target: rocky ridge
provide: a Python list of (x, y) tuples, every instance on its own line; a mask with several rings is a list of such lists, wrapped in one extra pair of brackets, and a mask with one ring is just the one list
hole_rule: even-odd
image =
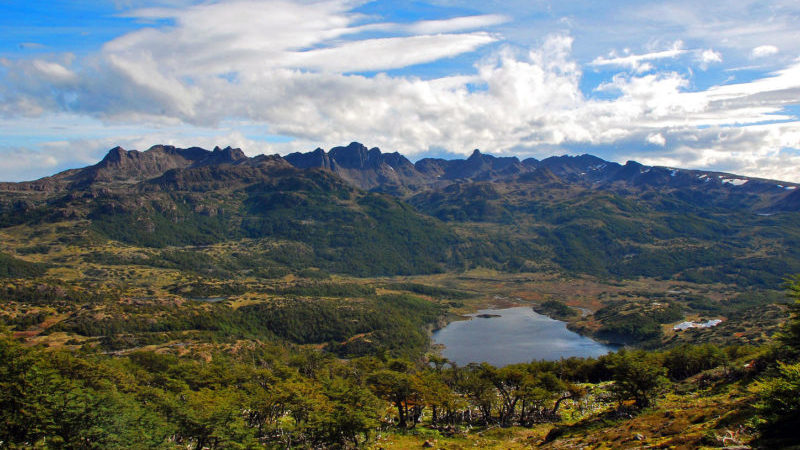
[(247, 157), (241, 149), (217, 147), (210, 151), (198, 147), (182, 148), (166, 145), (156, 145), (145, 151), (127, 150), (116, 146), (97, 164), (80, 169), (73, 169), (34, 181), (18, 183), (0, 183), (0, 191), (25, 191), (54, 192), (103, 188), (112, 185), (129, 185), (146, 181), (149, 185), (219, 183), (232, 182), (238, 177), (250, 179), (264, 175), (254, 173), (253, 169), (267, 165), (271, 168), (321, 169), (332, 172), (354, 186), (364, 190), (383, 192), (406, 197), (425, 191), (443, 189), (455, 183), (488, 182), (535, 184), (542, 187), (575, 186), (619, 192), (655, 190), (685, 192), (687, 197), (703, 203), (713, 197), (764, 213), (800, 210), (798, 184), (718, 172), (643, 165), (632, 160), (620, 165), (591, 155), (549, 157), (542, 160), (492, 156), (476, 149), (467, 159), (424, 158), (414, 163), (398, 152), (384, 153), (378, 147), (368, 148), (356, 141), (346, 146), (335, 147), (326, 152), (321, 147), (306, 153), (295, 152), (283, 157), (276, 155)]

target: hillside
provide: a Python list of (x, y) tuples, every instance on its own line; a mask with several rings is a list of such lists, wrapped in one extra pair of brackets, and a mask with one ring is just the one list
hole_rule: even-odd
[[(423, 446), (496, 448), (602, 446), (618, 447), (786, 443), (785, 413), (763, 402), (793, 373), (775, 361), (796, 362), (791, 343), (776, 346), (775, 333), (792, 327), (790, 299), (782, 290), (785, 277), (800, 270), (800, 228), (793, 184), (711, 173), (608, 163), (590, 156), (548, 158), (541, 161), (497, 158), (475, 151), (467, 160), (410, 160), (353, 144), (304, 154), (246, 157), (241, 150), (158, 147), (142, 152), (114, 148), (99, 164), (30, 182), (0, 184), (0, 357), (2, 414), (0, 439), (21, 446), (68, 446), (123, 447), (134, 440), (149, 448), (336, 447), (410, 448)], [(527, 362), (500, 368), (478, 363), (458, 368), (432, 351), (429, 331), (491, 305), (525, 305), (568, 322), (569, 328), (597, 339), (629, 346), (627, 351), (594, 359)], [(715, 328), (674, 331), (674, 324), (713, 318), (723, 321)]]
[[(112, 149), (100, 163), (31, 182), (0, 184), (0, 226), (36, 226), (63, 221), (75, 222), (95, 239), (107, 239), (148, 247), (203, 245), (243, 239), (264, 239), (295, 243), (308, 251), (302, 264), (336, 272), (358, 275), (421, 273), (482, 266), (514, 271), (562, 270), (568, 273), (620, 277), (655, 276), (692, 281), (774, 286), (786, 275), (800, 271), (795, 184), (717, 173), (643, 166), (633, 161), (621, 166), (588, 155), (520, 161), (513, 157), (496, 158), (476, 151), (466, 160), (423, 159), (414, 164), (398, 153), (386, 154), (354, 142), (348, 146), (302, 154), (248, 157), (239, 149), (182, 149), (160, 145), (143, 152)], [(389, 251), (401, 257), (381, 262)]]
[[(252, 277), (268, 279), (285, 275), (334, 274), (362, 277), (444, 273), (486, 269), (509, 273), (536, 273), (569, 279), (591, 277), (603, 282), (633, 285), (640, 277), (687, 287), (689, 295), (670, 297), (677, 311), (668, 315), (672, 322), (695, 316), (723, 317), (732, 328), (754, 324), (751, 312), (782, 299), (775, 292), (786, 277), (800, 271), (800, 220), (792, 207), (797, 185), (725, 174), (610, 163), (589, 155), (553, 157), (540, 161), (485, 155), (476, 150), (467, 160), (422, 159), (414, 165), (404, 157), (354, 143), (347, 146), (301, 154), (246, 157), (240, 149), (155, 147), (143, 152), (114, 148), (98, 164), (30, 182), (0, 184), (0, 228), (4, 234), (4, 274), (15, 277), (73, 274), (102, 282), (116, 282), (119, 270), (132, 265), (150, 270), (170, 269), (219, 280)], [(659, 331), (667, 323), (648, 306), (665, 291), (606, 299), (599, 305), (584, 298), (574, 298), (551, 297), (605, 313), (567, 319), (573, 329), (605, 340), (653, 346), (670, 336)], [(755, 322), (772, 331), (777, 324), (774, 316)]]

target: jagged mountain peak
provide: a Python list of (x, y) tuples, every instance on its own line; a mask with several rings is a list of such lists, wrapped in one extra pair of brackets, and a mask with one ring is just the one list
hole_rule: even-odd
[(380, 162), (375, 159), (380, 156), (380, 150), (376, 148), (371, 154), (367, 147), (360, 143), (356, 142), (352, 142), (347, 147), (334, 147), (329, 152), (329, 156), (339, 165), (347, 169), (358, 168), (364, 168), (368, 165), (374, 166)]
[(120, 146), (115, 146), (117, 147), (112, 148), (101, 161), (119, 161), (129, 153), (124, 148)]
[(180, 148), (170, 145), (152, 145), (146, 151), (127, 150), (120, 146), (110, 149), (97, 164), (79, 169), (72, 169), (34, 181), (22, 183), (8, 183), (5, 188), (13, 190), (29, 190), (60, 191), (72, 189), (85, 189), (99, 184), (116, 183), (133, 183), (147, 180), (160, 176), (169, 170), (209, 165), (228, 164), (239, 164), (250, 160), (241, 149), (229, 147), (223, 148), (217, 147), (212, 151), (198, 147)]
[(202, 165), (217, 164), (234, 163), (249, 159), (240, 148), (233, 148), (229, 146), (225, 147), (224, 149), (217, 146), (213, 150), (208, 156), (196, 164)]
[(303, 153), (297, 152), (289, 154), (285, 158), (289, 163), (298, 168), (306, 169), (311, 168), (320, 168), (330, 170), (351, 183), (363, 189), (377, 189), (394, 191), (405, 186), (421, 186), (425, 184), (424, 176), (417, 171), (412, 163), (404, 156), (397, 152), (389, 153), (384, 153), (377, 147), (369, 148), (358, 142), (352, 142), (346, 146), (333, 147), (326, 153), (323, 149), (318, 148), (311, 152)]
[[(215, 146), (211, 151), (198, 147), (180, 148), (170, 145), (155, 145), (144, 151), (130, 150), (117, 146), (109, 150), (102, 160), (93, 166), (70, 170), (36, 181), (24, 183), (2, 183), (0, 190), (60, 191), (85, 188), (112, 183), (127, 185), (157, 178), (174, 169), (190, 169), (211, 166), (211, 170), (193, 172), (189, 174), (173, 175), (177, 182), (199, 185), (206, 179), (216, 183), (225, 178), (234, 181), (235, 176), (258, 177), (258, 173), (251, 173), (245, 168), (292, 167), (300, 169), (318, 168), (330, 171), (345, 181), (361, 189), (383, 191), (403, 196), (431, 189), (443, 188), (453, 183), (478, 182), (521, 183), (555, 187), (574, 185), (586, 188), (617, 191), (624, 195), (631, 187), (641, 192), (648, 190), (699, 190), (705, 193), (714, 192), (767, 197), (758, 204), (762, 210), (793, 210), (798, 204), (796, 190), (800, 184), (758, 179), (723, 173), (644, 165), (636, 161), (628, 161), (623, 165), (588, 154), (554, 156), (538, 161), (532, 157), (521, 161), (515, 156), (495, 156), (476, 149), (465, 159), (424, 158), (414, 163), (398, 152), (384, 153), (377, 147), (370, 147), (356, 141), (345, 146), (333, 147), (327, 152), (321, 147), (305, 153), (296, 152), (282, 157), (277, 155), (248, 158), (240, 148)], [(243, 170), (229, 170), (224, 167), (243, 167)]]

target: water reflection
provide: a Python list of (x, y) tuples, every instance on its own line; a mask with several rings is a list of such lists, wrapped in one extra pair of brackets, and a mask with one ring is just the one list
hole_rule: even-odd
[(567, 329), (565, 323), (551, 319), (533, 311), (531, 307), (516, 307), (504, 309), (487, 309), (478, 311), (470, 320), (453, 322), (432, 334), (435, 343), (444, 345), (443, 356), (461, 365), (465, 365), (471, 362), (487, 362), (496, 366), (501, 366), (534, 360), (556, 360), (573, 356), (582, 357), (596, 357), (615, 350), (615, 348), (594, 341)]

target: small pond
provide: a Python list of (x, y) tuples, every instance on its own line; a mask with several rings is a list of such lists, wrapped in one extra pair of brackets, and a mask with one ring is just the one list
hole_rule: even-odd
[(614, 351), (616, 347), (605, 345), (566, 329), (566, 324), (537, 313), (530, 306), (501, 309), (485, 309), (473, 314), (469, 320), (452, 322), (445, 327), (433, 333), (433, 342), (445, 346), (441, 355), (462, 366), (472, 362), (487, 362), (496, 366), (501, 366), (534, 360), (556, 360), (569, 357), (595, 357)]

